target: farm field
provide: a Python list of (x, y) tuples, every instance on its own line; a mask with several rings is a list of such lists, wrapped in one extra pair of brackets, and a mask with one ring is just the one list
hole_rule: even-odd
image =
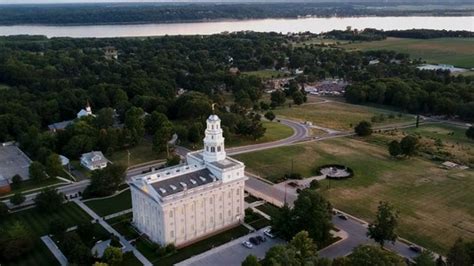
[[(384, 114), (386, 117), (385, 121), (381, 123), (373, 123), (373, 126), (380, 126), (386, 124), (391, 124), (405, 122), (415, 121), (414, 117), (406, 115), (402, 115), (402, 117), (398, 117), (397, 113), (387, 110), (372, 107), (342, 103), (343, 102), (330, 101), (332, 102), (321, 103), (305, 104), (298, 106), (293, 105), (290, 109), (289, 107), (278, 108), (272, 111), (278, 116), (298, 120), (302, 122), (306, 121), (310, 121), (315, 125), (337, 130), (345, 131), (352, 130), (354, 126), (361, 121), (365, 120), (370, 122), (372, 117), (376, 115)], [(389, 114), (394, 114), (395, 118), (388, 118)]]
[(410, 55), (412, 59), (416, 59), (421, 58), (429, 63), (435, 63), (450, 64), (458, 67), (469, 68), (474, 68), (474, 38), (452, 38), (420, 39), (392, 38), (387, 38), (386, 40), (369, 42), (360, 42), (342, 45), (340, 47), (353, 50), (393, 50), (399, 52), (411, 54)]
[(74, 203), (66, 203), (61, 210), (53, 214), (48, 214), (42, 213), (35, 208), (26, 210), (11, 214), (7, 217), (0, 220), (0, 228), (5, 228), (18, 221), (26, 225), (34, 238), (34, 247), (32, 251), (26, 255), (19, 261), (5, 265), (20, 265), (24, 266), (31, 265), (56, 265), (58, 264), (56, 260), (49, 250), (43, 243), (40, 238), (42, 236), (48, 233), (49, 229), (49, 225), (52, 220), (57, 219), (64, 221), (68, 228), (91, 220), (91, 218)]
[(351, 167), (356, 175), (352, 179), (341, 181), (329, 181), (325, 180), (321, 182), (321, 192), (335, 207), (361, 218), (370, 221), (374, 218), (379, 201), (387, 201), (394, 205), (400, 212), (400, 223), (398, 229), (399, 235), (423, 246), (444, 254), (458, 237), (474, 238), (474, 203), (470, 199), (474, 198), (474, 170), (446, 170), (439, 167), (439, 162), (435, 163), (419, 157), (415, 157), (408, 159), (396, 160), (389, 157), (386, 146), (377, 144), (368, 143), (355, 138), (341, 138), (298, 145), (283, 147), (235, 156), (245, 162), (248, 170), (270, 180), (275, 180), (291, 170), (291, 161), (287, 158), (292, 158), (294, 172), (300, 173), (306, 177), (313, 175), (315, 167), (323, 165), (336, 163)]
[(92, 200), (83, 202), (101, 217), (120, 212), (131, 208), (131, 193), (129, 189), (117, 195), (109, 198), (102, 199)]

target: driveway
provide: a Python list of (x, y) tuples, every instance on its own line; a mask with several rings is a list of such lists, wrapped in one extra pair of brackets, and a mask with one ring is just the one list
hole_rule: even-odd
[(188, 265), (199, 266), (210, 266), (214, 265), (219, 266), (223, 265), (228, 266), (240, 266), (242, 261), (249, 255), (254, 255), (260, 259), (265, 257), (265, 253), (272, 247), (278, 244), (285, 244), (283, 240), (277, 238), (273, 239), (267, 238), (267, 241), (250, 249), (243, 247), (241, 243), (245, 240), (247, 240), (251, 237), (259, 235), (263, 235), (265, 228), (232, 241), (186, 260), (175, 265), (180, 266)]

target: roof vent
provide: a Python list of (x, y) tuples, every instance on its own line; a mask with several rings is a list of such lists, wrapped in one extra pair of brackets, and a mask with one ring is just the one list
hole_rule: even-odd
[(160, 192), (163, 194), (167, 193), (165, 192), (167, 191), (163, 188), (159, 188)]
[(187, 186), (187, 184), (183, 182), (180, 182), (180, 185), (184, 188), (188, 187)]
[(173, 191), (177, 189), (177, 187), (173, 185), (170, 185), (170, 187)]
[(204, 182), (206, 181), (206, 178), (201, 176), (198, 177)]
[(195, 185), (198, 183), (193, 179), (190, 179), (190, 182)]

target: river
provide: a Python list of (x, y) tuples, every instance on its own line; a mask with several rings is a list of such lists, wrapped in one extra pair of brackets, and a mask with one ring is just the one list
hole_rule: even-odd
[(58, 26), (30, 25), (0, 26), (0, 35), (17, 35), (21, 34), (38, 35), (45, 35), (49, 37), (125, 37), (176, 35), (192, 35), (197, 34), (206, 35), (225, 32), (243, 31), (247, 30), (261, 32), (277, 32), (284, 33), (309, 31), (315, 33), (325, 32), (336, 29), (343, 30), (348, 26), (358, 29), (373, 28), (387, 30), (399, 30), (419, 28), (442, 30), (463, 30), (474, 31), (474, 16), (458, 17), (438, 17), (412, 16), (410, 17), (348, 17), (285, 19), (270, 19), (227, 21), (199, 22), (159, 24), (113, 25)]

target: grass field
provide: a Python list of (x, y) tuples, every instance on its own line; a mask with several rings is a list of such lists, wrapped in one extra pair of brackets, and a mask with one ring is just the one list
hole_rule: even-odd
[(326, 164), (337, 163), (351, 167), (356, 174), (352, 179), (341, 181), (321, 181), (321, 191), (331, 202), (334, 206), (356, 216), (370, 221), (373, 219), (379, 201), (383, 200), (392, 203), (400, 212), (400, 223), (398, 232), (401, 236), (433, 250), (446, 254), (447, 250), (458, 237), (474, 239), (474, 202), (470, 199), (474, 198), (474, 170), (445, 170), (440, 168), (438, 163), (416, 157), (404, 160), (396, 160), (389, 157), (386, 146), (369, 143), (352, 138), (341, 138), (301, 145), (283, 147), (235, 156), (245, 162), (248, 170), (256, 173), (271, 180), (279, 177), (290, 170), (291, 164), (288, 158), (292, 158), (294, 163), (294, 171), (307, 176), (312, 175), (315, 167)]
[(371, 138), (375, 143), (379, 142), (386, 143), (392, 140), (399, 140), (408, 134), (417, 136), (420, 144), (420, 154), (429, 159), (436, 158), (441, 161), (453, 161), (474, 168), (474, 143), (465, 136), (466, 129), (449, 125), (435, 124), (429, 124), (427, 125), (422, 125), (418, 128), (412, 128), (401, 130), (394, 130), (382, 133), (374, 134), (374, 138)]
[(288, 76), (286, 74), (276, 70), (260, 70), (256, 71), (251, 71), (241, 72), (242, 75), (253, 75), (259, 77), (264, 80), (275, 78), (278, 78)]
[(414, 121), (414, 118), (404, 115), (400, 118), (398, 117), (396, 112), (392, 112), (387, 110), (371, 107), (343, 103), (333, 101), (333, 102), (309, 104), (298, 106), (293, 105), (291, 108), (286, 107), (276, 109), (273, 111), (277, 116), (284, 117), (301, 121), (310, 121), (315, 125), (343, 131), (352, 130), (354, 126), (362, 120), (371, 121), (371, 118), (375, 115), (384, 114), (387, 116), (390, 114), (394, 114), (396, 118), (388, 119), (387, 117), (383, 123), (373, 123), (373, 126), (377, 126), (389, 123), (396, 123)]
[(228, 230), (195, 243), (189, 246), (179, 249), (177, 253), (170, 256), (164, 257), (158, 257), (154, 249), (152, 249), (148, 242), (141, 239), (137, 239), (136, 245), (137, 249), (145, 256), (155, 265), (165, 266), (172, 265), (196, 255), (200, 254), (214, 247), (216, 247), (235, 239), (245, 235), (249, 233), (248, 229), (242, 225), (236, 227)]
[(416, 59), (421, 58), (425, 60), (429, 63), (441, 63), (454, 65), (459, 67), (470, 68), (474, 67), (474, 38), (440, 38), (423, 40), (423, 39), (388, 38), (385, 41), (361, 42), (343, 45), (340, 46), (347, 49), (364, 50), (393, 50), (399, 52), (410, 54), (411, 58)]
[(336, 45), (348, 43), (348, 41), (332, 39), (324, 39), (316, 38), (312, 38), (307, 40), (299, 42), (294, 42), (292, 43), (294, 48), (296, 48), (314, 45)]
[(105, 216), (125, 210), (130, 209), (131, 207), (131, 194), (130, 190), (127, 190), (113, 197), (104, 199), (91, 200), (84, 203), (93, 210), (100, 216)]
[(68, 227), (74, 226), (78, 224), (90, 221), (92, 219), (74, 203), (66, 203), (58, 212), (51, 214), (42, 213), (35, 208), (11, 214), (8, 217), (0, 219), (0, 227), (2, 228), (7, 227), (17, 221), (22, 223), (28, 227), (31, 231), (35, 244), (33, 250), (24, 256), (17, 262), (4, 265), (19, 265), (23, 266), (36, 265), (58, 265), (57, 261), (40, 239), (40, 237), (48, 233), (50, 222), (56, 218), (62, 220), (66, 225)]
[(18, 192), (22, 192), (45, 186), (56, 185), (62, 185), (59, 183), (65, 183), (65, 182), (56, 178), (50, 178), (43, 180), (39, 181), (29, 180), (22, 181), (22, 182), (16, 185), (11, 184), (12, 192), (1, 196), (0, 198), (8, 197)]
[[(130, 166), (146, 162), (153, 160), (162, 159), (166, 159), (166, 154), (157, 154), (152, 151), (152, 143), (144, 138), (138, 145), (129, 149), (130, 155)], [(115, 151), (112, 156), (107, 158), (114, 163), (119, 164), (126, 166), (128, 165), (128, 154), (127, 150)]]
[(273, 122), (263, 121), (263, 125), (266, 129), (265, 135), (261, 138), (257, 140), (254, 140), (250, 138), (246, 138), (238, 136), (230, 137), (232, 138), (226, 141), (226, 147), (232, 147), (248, 145), (276, 141), (282, 139), (289, 138), (293, 133), (293, 129), (283, 124), (277, 122)]

